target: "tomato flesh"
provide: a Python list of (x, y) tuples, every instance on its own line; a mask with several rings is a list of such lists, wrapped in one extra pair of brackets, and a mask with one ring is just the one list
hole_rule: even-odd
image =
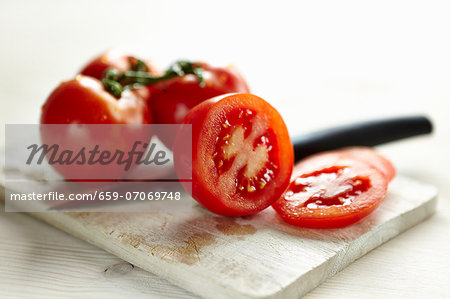
[[(237, 168), (237, 176), (235, 180), (237, 191), (246, 195), (255, 195), (266, 186), (267, 183), (273, 180), (277, 173), (278, 156), (276, 156), (277, 142), (272, 129), (268, 129), (263, 135), (250, 137), (252, 130), (252, 122), (256, 113), (250, 109), (245, 108), (241, 108), (231, 111), (222, 125), (223, 128), (218, 137), (216, 145), (216, 150), (213, 155), (214, 162), (219, 175), (230, 170), (233, 167)], [(236, 160), (237, 153), (247, 154), (246, 160), (240, 162)]]
[(314, 163), (307, 161), (301, 162), (285, 194), (272, 205), (275, 211), (288, 223), (296, 226), (314, 228), (337, 228), (346, 226), (356, 222), (370, 214), (379, 204), (386, 194), (388, 181), (384, 175), (374, 168), (362, 162), (356, 161), (335, 159), (332, 163), (329, 155), (323, 154), (324, 163), (319, 163), (316, 155)]
[[(262, 99), (250, 94), (233, 94), (218, 97), (207, 101), (197, 106), (188, 113), (183, 123), (192, 125), (192, 195), (203, 207), (217, 214), (229, 216), (240, 216), (252, 214), (260, 211), (268, 206), (280, 197), (289, 183), (289, 178), (292, 172), (293, 158), (293, 148), (285, 125), (277, 111)], [(178, 142), (180, 136), (177, 136), (174, 147), (175, 166), (178, 172), (184, 153), (184, 145)]]
[[(332, 167), (315, 172), (306, 177), (301, 176), (295, 179), (289, 190), (285, 194), (286, 198), (290, 200), (298, 200), (303, 201), (302, 207), (312, 208), (311, 209), (336, 205), (341, 205), (346, 206), (350, 204), (355, 197), (367, 191), (371, 186), (369, 178), (357, 177), (349, 177), (344, 174), (349, 173), (349, 169), (341, 166), (342, 167)], [(327, 190), (322, 187), (327, 185)]]

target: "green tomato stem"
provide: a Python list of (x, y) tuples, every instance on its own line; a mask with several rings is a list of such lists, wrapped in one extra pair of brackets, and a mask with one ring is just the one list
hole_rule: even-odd
[(146, 64), (141, 60), (137, 60), (136, 66), (131, 70), (121, 73), (114, 69), (108, 69), (103, 75), (102, 82), (106, 90), (119, 99), (124, 90), (134, 89), (143, 86), (150, 86), (160, 82), (169, 80), (173, 78), (191, 74), (195, 75), (197, 78), (201, 87), (205, 87), (203, 72), (204, 74), (204, 69), (200, 66), (188, 61), (178, 61), (174, 63), (167, 69), (163, 75), (159, 76), (153, 76), (147, 72), (148, 68)]

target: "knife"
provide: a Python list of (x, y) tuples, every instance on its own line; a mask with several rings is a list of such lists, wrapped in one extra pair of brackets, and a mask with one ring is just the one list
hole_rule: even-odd
[(367, 121), (338, 126), (297, 136), (292, 139), (296, 162), (314, 153), (351, 146), (375, 146), (419, 135), (430, 134), (433, 129), (432, 121), (424, 115), (399, 117)]

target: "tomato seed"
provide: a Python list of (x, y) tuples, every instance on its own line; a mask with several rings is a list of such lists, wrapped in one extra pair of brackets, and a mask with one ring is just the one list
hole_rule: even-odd
[(253, 186), (249, 184), (247, 187), (247, 192), (252, 193), (256, 191), (256, 188)]

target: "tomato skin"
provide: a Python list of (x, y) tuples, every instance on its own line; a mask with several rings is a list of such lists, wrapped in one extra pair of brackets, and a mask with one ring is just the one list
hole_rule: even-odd
[[(285, 222), (295, 226), (310, 228), (327, 229), (344, 227), (357, 222), (368, 215), (377, 208), (384, 197), (387, 191), (388, 180), (380, 171), (363, 162), (346, 158), (342, 159), (337, 158), (334, 153), (315, 154), (313, 158), (307, 158), (296, 165), (294, 169), (294, 174), (290, 184), (285, 194), (277, 201), (272, 206)], [(326, 202), (334, 197), (324, 197), (318, 190), (342, 190), (343, 186), (353, 181), (359, 180), (367, 183), (367, 189), (364, 189), (348, 197), (350, 201), (347, 205), (333, 203), (320, 205), (321, 204), (311, 207), (305, 204), (312, 201)], [(345, 169), (349, 171), (341, 181), (337, 178), (329, 181), (321, 182), (318, 178), (315, 184), (313, 179), (319, 177), (334, 167), (341, 169)], [(299, 180), (310, 180), (310, 184), (299, 192), (296, 192), (295, 189)], [(339, 192), (334, 196), (341, 196)], [(307, 193), (312, 191), (312, 195)], [(342, 193), (344, 199), (346, 195)], [(294, 195), (298, 197), (291, 197)]]
[[(292, 145), (285, 125), (279, 113), (271, 106), (259, 97), (249, 94), (227, 94), (205, 101), (195, 107), (187, 114), (182, 124), (192, 124), (192, 197), (205, 208), (214, 213), (226, 216), (241, 216), (253, 214), (263, 210), (279, 198), (289, 183), (294, 158)], [(274, 132), (277, 144), (277, 150), (276, 155), (279, 171), (273, 180), (255, 196), (246, 196), (236, 191), (235, 177), (225, 177), (222, 181), (214, 162), (213, 155), (216, 148), (217, 137), (221, 130), (224, 118), (232, 110), (239, 107), (251, 108), (261, 117)], [(179, 167), (190, 153), (185, 150), (186, 145), (180, 142), (181, 138), (178, 133), (174, 145), (174, 158), (175, 166), (178, 176), (184, 178), (188, 175), (185, 168)]]
[[(80, 72), (81, 75), (88, 76), (101, 80), (103, 74), (107, 69), (112, 68), (117, 70), (120, 72), (124, 72), (132, 69), (132, 63), (134, 56), (123, 52), (118, 50), (109, 50), (98, 56), (85, 65)], [(160, 75), (160, 71), (156, 68), (150, 60), (146, 59), (145, 62), (149, 69), (149, 73), (153, 75)]]
[(200, 86), (198, 79), (195, 75), (190, 74), (158, 83), (153, 86), (149, 104), (154, 114), (155, 123), (162, 124), (179, 124), (190, 110), (198, 104), (213, 97), (224, 94), (237, 92), (248, 93), (249, 89), (244, 79), (234, 67), (213, 67), (206, 63), (201, 62), (193, 64), (203, 67), (204, 72), (204, 87)]
[[(61, 83), (50, 95), (42, 108), (40, 123), (44, 125), (49, 124), (150, 124), (152, 120), (144, 99), (140, 97), (138, 92), (125, 91), (120, 99), (116, 99), (104, 89), (100, 81), (94, 78), (80, 75), (74, 79)], [(61, 151), (65, 149), (77, 152), (84, 146), (88, 149), (98, 145), (103, 149), (113, 152), (117, 150), (128, 151), (135, 141), (148, 141), (152, 134), (147, 128), (136, 126), (127, 127), (123, 126), (119, 128), (120, 132), (108, 126), (103, 129), (97, 129), (84, 136), (89, 136), (80, 140), (79, 135), (72, 135), (71, 130), (62, 135), (61, 129), (49, 126), (41, 126), (41, 137), (44, 144), (59, 144)], [(83, 165), (65, 165), (53, 164), (54, 168), (67, 179), (84, 179), (88, 180), (99, 179), (118, 179), (124, 176), (126, 172), (123, 166), (117, 165), (106, 165), (95, 167)], [(92, 129), (86, 126), (86, 130)]]
[(128, 56), (124, 55), (116, 57), (112, 57), (107, 53), (105, 53), (95, 58), (86, 65), (80, 72), (80, 74), (92, 77), (101, 80), (103, 74), (108, 68), (112, 68), (116, 69), (121, 72), (128, 70), (129, 68)]

